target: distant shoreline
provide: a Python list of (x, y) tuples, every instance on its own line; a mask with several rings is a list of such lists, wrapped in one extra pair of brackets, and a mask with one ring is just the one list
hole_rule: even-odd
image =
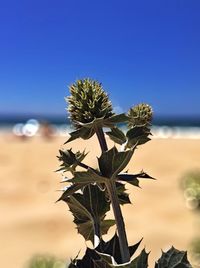
[[(61, 125), (65, 124), (70, 125), (70, 121), (67, 116), (67, 115), (60, 116), (46, 115), (38, 115), (34, 114), (24, 115), (6, 115), (0, 114), (0, 127), (5, 126), (3, 127), (7, 126), (9, 127), (14, 125), (18, 123), (26, 123), (27, 120), (31, 119), (35, 119), (39, 121), (40, 122), (47, 122), (54, 125)], [(152, 124), (156, 126), (160, 126), (179, 127), (200, 127), (200, 116), (154, 116)]]
[[(200, 139), (200, 127), (188, 126), (190, 127), (180, 126), (169, 126), (165, 125), (161, 126), (157, 125), (153, 125), (151, 128), (152, 136), (153, 139), (165, 139), (169, 138), (176, 139)], [(54, 131), (53, 137), (54, 136), (63, 136), (67, 137), (71, 131), (73, 131), (72, 125), (68, 124), (51, 124), (51, 126)], [(14, 127), (20, 124), (12, 124), (6, 125), (0, 124), (0, 135), (14, 134)], [(32, 136), (39, 136), (42, 134), (38, 133), (37, 133)], [(125, 127), (121, 125), (121, 129), (125, 131)]]

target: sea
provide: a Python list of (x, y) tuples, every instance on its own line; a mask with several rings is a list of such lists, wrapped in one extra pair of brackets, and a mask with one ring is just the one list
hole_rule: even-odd
[[(19, 136), (23, 135), (30, 136), (40, 135), (39, 129), (43, 125), (51, 127), (53, 130), (54, 135), (61, 136), (65, 136), (69, 134), (73, 129), (67, 116), (55, 116), (33, 115), (0, 115), (0, 134), (12, 133)], [(174, 116), (168, 117), (161, 116), (159, 117), (154, 117), (153, 120), (151, 130), (152, 134), (152, 138), (158, 138), (163, 139), (167, 138), (180, 139), (200, 139), (200, 117), (178, 117)], [(126, 130), (126, 125), (118, 125), (122, 130)]]

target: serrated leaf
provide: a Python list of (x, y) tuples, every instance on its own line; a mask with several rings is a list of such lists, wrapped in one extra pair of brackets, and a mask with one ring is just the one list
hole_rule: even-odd
[(115, 146), (110, 149), (111, 150), (106, 151), (101, 154), (100, 158), (98, 158), (99, 168), (103, 176), (110, 178), (112, 175), (113, 167), (113, 163), (115, 156), (117, 153), (118, 152), (116, 147)]
[(125, 181), (135, 186), (139, 187), (139, 182), (138, 178), (141, 179), (139, 178), (146, 179), (154, 179), (154, 178), (150, 176), (146, 173), (142, 171), (143, 172), (141, 172), (137, 174), (131, 174), (123, 173), (118, 175), (117, 177), (117, 181)]
[(61, 163), (60, 165), (60, 169), (56, 170), (65, 172), (69, 171), (73, 174), (75, 172), (76, 168), (82, 160), (86, 157), (87, 153), (85, 153), (85, 150), (82, 152), (79, 151), (75, 153), (72, 152), (72, 149), (68, 149), (70, 150), (59, 150), (60, 155), (58, 156), (57, 157)]
[(126, 193), (126, 189), (124, 184), (117, 182), (116, 183), (116, 189), (118, 198), (120, 205), (129, 204), (131, 204), (131, 202), (129, 198), (129, 194)]
[[(89, 185), (83, 188), (83, 193), (76, 193), (72, 195), (64, 200), (68, 205), (70, 210), (74, 217), (74, 222), (77, 226), (78, 232), (83, 235), (86, 240), (90, 240), (94, 243), (94, 234), (101, 231), (101, 235), (106, 234), (108, 230), (115, 222), (111, 220), (104, 220), (106, 213), (110, 208), (110, 204), (107, 200), (106, 196), (105, 191), (100, 190), (97, 185)], [(95, 227), (97, 229), (94, 231)]]
[[(147, 268), (148, 266), (148, 257), (149, 253), (146, 253), (145, 249), (143, 249), (140, 255), (134, 259), (131, 263), (131, 264), (130, 268), (135, 268), (133, 267), (140, 268)], [(126, 267), (129, 268), (129, 266)]]
[(70, 137), (64, 144), (68, 143), (75, 140), (79, 138), (86, 139), (84, 140), (91, 138), (95, 133), (94, 129), (93, 128), (89, 128), (81, 127), (79, 129), (70, 133), (69, 132)]
[[(133, 260), (130, 261), (130, 262), (123, 264), (117, 265), (117, 267), (122, 268), (148, 268), (148, 255), (150, 255), (146, 253), (144, 249), (139, 256)], [(108, 268), (106, 267), (112, 268), (116, 267), (116, 264), (114, 259), (111, 255), (99, 253), (99, 252), (97, 253), (101, 256), (102, 266), (104, 262), (106, 266), (104, 267)], [(100, 264), (100, 261), (99, 262)]]
[(192, 268), (192, 267), (187, 258), (187, 252), (178, 250), (173, 247), (166, 252), (163, 252), (162, 255), (155, 265), (155, 268)]
[(110, 130), (112, 131), (106, 132), (106, 133), (112, 141), (121, 145), (126, 142), (126, 137), (123, 132), (123, 130), (122, 132), (119, 128), (115, 127)]
[(98, 160), (100, 170), (103, 176), (109, 178), (113, 178), (113, 179), (126, 167), (130, 160), (133, 154), (133, 150), (129, 150), (121, 152), (118, 152), (117, 148), (114, 146), (109, 150), (102, 153), (102, 154)]
[(69, 132), (70, 137), (65, 143), (65, 144), (69, 142), (73, 141), (78, 138), (87, 139), (91, 138), (95, 133), (95, 129), (98, 127), (108, 127), (112, 128), (116, 126), (114, 125), (118, 123), (126, 122), (128, 121), (128, 117), (124, 114), (120, 114), (118, 115), (114, 115), (107, 118), (101, 117), (103, 118), (96, 118), (92, 121), (88, 123), (83, 123), (75, 121), (73, 122), (80, 126), (79, 127), (78, 129), (70, 133)]
[(134, 253), (135, 253), (138, 248), (140, 244), (143, 239), (143, 237), (140, 241), (135, 244), (131, 246), (129, 246), (130, 257), (131, 256), (132, 257)]
[(128, 164), (132, 156), (134, 151), (132, 150), (128, 150), (126, 151), (118, 152), (116, 155), (112, 164), (113, 164), (113, 171), (112, 178), (115, 178), (120, 172), (124, 170), (124, 169)]
[(90, 122), (86, 123), (78, 122), (76, 121), (74, 122), (82, 127), (90, 129), (92, 128), (99, 127), (103, 127), (103, 121), (106, 119), (103, 117), (99, 118), (96, 118)]
[[(113, 268), (117, 266), (117, 267), (126, 268), (145, 268), (148, 266), (145, 266), (148, 255), (144, 249), (142, 252), (137, 258), (125, 264), (117, 264), (115, 260), (115, 259), (119, 261), (117, 262), (119, 263), (123, 262), (121, 260), (119, 246), (119, 239), (117, 235), (118, 234), (115, 234), (112, 239), (106, 242), (105, 243), (102, 239), (101, 241), (97, 248), (94, 250), (87, 248), (86, 252), (83, 258), (78, 260), (77, 257), (72, 261), (72, 264), (76, 266), (73, 267), (82, 268)], [(134, 254), (141, 242), (141, 240), (136, 244), (134, 245), (129, 247), (130, 255), (131, 256)], [(140, 265), (144, 264), (144, 266)]]
[(121, 113), (123, 114), (114, 115), (104, 120), (104, 125), (108, 127), (112, 127), (110, 128), (114, 127), (115, 124), (128, 122), (129, 118), (125, 113)]
[(76, 267), (79, 268), (92, 268), (96, 267), (94, 265), (94, 260), (99, 260), (100, 258), (100, 256), (95, 252), (97, 251), (87, 248), (86, 252), (84, 256), (81, 260), (77, 260), (76, 263)]
[(82, 183), (84, 184), (89, 183), (93, 183), (98, 182), (96, 183), (101, 183), (105, 182), (106, 178), (100, 175), (96, 172), (93, 170), (89, 168), (87, 171), (84, 171), (74, 172), (74, 176), (73, 178), (68, 180), (68, 182), (77, 183)]
[[(97, 251), (111, 256), (114, 258), (115, 262), (119, 264), (123, 262), (122, 261), (120, 250), (119, 238), (117, 234), (115, 232), (115, 234), (109, 241), (105, 242), (102, 239), (99, 245), (96, 249)], [(131, 256), (135, 253), (135, 252), (140, 244), (142, 240), (142, 238), (138, 243), (132, 246), (129, 246), (130, 257)]]
[(140, 126), (136, 126), (132, 128), (126, 133), (126, 136), (128, 140), (127, 145), (126, 143), (126, 148), (131, 148), (135, 146), (143, 144), (149, 141), (150, 140), (149, 135), (151, 135), (150, 131), (148, 127)]
[(66, 201), (68, 197), (75, 193), (76, 192), (81, 189), (88, 184), (83, 184), (83, 183), (81, 184), (73, 184), (68, 187), (57, 201), (57, 202), (63, 200), (61, 201)]

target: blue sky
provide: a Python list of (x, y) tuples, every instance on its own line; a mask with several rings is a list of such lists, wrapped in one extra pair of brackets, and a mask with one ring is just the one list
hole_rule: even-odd
[(150, 103), (153, 107), (156, 115), (196, 115), (200, 116), (200, 0), (194, 0), (100, 0), (60, 0), (56, 1), (48, 0), (8, 0), (0, 2), (0, 114), (38, 113), (59, 115), (65, 113), (65, 106), (64, 96), (69, 95), (67, 86), (79, 78), (90, 77), (101, 81), (104, 87), (109, 93), (114, 105), (124, 111), (134, 104), (142, 102)]

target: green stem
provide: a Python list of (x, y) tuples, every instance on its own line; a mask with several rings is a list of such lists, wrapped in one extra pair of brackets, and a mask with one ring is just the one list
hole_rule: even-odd
[(108, 149), (104, 133), (102, 128), (96, 128), (96, 134), (98, 138), (101, 148), (102, 152), (105, 151), (109, 150)]
[(122, 260), (124, 263), (129, 261), (130, 259), (130, 255), (129, 251), (128, 244), (123, 217), (118, 199), (117, 193), (116, 190), (116, 185), (115, 181), (110, 180), (106, 185), (108, 191), (112, 206), (115, 218), (117, 228), (119, 239), (120, 248), (122, 259)]
[[(106, 187), (110, 198), (113, 210), (117, 228), (119, 239), (120, 249), (122, 260), (123, 263), (130, 261), (130, 255), (129, 251), (127, 238), (126, 234), (125, 227), (121, 210), (117, 194), (116, 185), (115, 181), (110, 180), (106, 183)], [(102, 152), (107, 151), (108, 149), (104, 133), (102, 128), (98, 128), (97, 127), (96, 132), (101, 148)]]

